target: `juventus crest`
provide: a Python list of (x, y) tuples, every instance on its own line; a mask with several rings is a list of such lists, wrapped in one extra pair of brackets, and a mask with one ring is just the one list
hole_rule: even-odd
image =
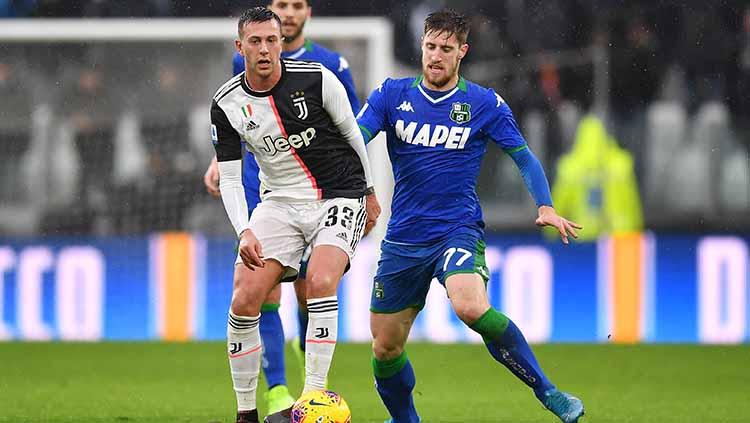
[(308, 107), (304, 95), (304, 91), (300, 92), (295, 92), (292, 97), (293, 104), (297, 111), (297, 118), (304, 120), (308, 117)]

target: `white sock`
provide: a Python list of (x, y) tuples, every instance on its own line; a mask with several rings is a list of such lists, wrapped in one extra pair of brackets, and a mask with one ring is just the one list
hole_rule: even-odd
[(337, 338), (338, 320), (338, 302), (336, 296), (308, 299), (307, 304), (309, 320), (306, 336), (306, 351), (305, 358), (306, 376), (303, 394), (310, 391), (325, 389), (326, 380), (333, 356)]
[(227, 334), (227, 343), (230, 369), (237, 400), (238, 411), (256, 410), (256, 394), (261, 361), (261, 341), (259, 327), (260, 315), (254, 317), (238, 316), (230, 311), (228, 319)]

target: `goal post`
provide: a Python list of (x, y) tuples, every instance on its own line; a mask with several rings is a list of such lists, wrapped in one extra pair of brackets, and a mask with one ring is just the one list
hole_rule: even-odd
[[(47, 209), (52, 201), (63, 209), (86, 193), (76, 187), (89, 177), (96, 181), (101, 167), (111, 163), (118, 175), (139, 175), (150, 170), (150, 157), (138, 158), (158, 151), (153, 141), (172, 140), (171, 150), (191, 144), (193, 165), (186, 157), (179, 158), (176, 167), (201, 176), (212, 150), (208, 142), (207, 103), (217, 87), (230, 77), (233, 42), (236, 37), (237, 19), (229, 18), (84, 19), (6, 19), (0, 26), (0, 66), (9, 62), (18, 75), (19, 90), (33, 105), (25, 115), (28, 122), (14, 122), (14, 126), (28, 127), (29, 146), (18, 160), (36, 180), (23, 201), (18, 196), (4, 199), (18, 203), (25, 201), (33, 207)], [(394, 70), (393, 25), (383, 17), (313, 17), (306, 23), (305, 36), (341, 53), (350, 64), (358, 96), (362, 100)], [(153, 232), (163, 230), (197, 229), (195, 225), (163, 224), (174, 219), (190, 219), (166, 213), (170, 209), (205, 201), (199, 189), (157, 201), (176, 201), (147, 211), (134, 208), (132, 212), (144, 214), (145, 218), (112, 217), (90, 232), (102, 235)], [(384, 210), (382, 222), (386, 219), (393, 181), (385, 143), (378, 141), (368, 146), (380, 200)], [(86, 152), (80, 141), (75, 140), (76, 108), (106, 123), (109, 146)], [(76, 89), (87, 84), (84, 74), (89, 69), (99, 73), (105, 87), (94, 95), (80, 94)], [(157, 129), (143, 118), (151, 113), (185, 114), (187, 118)], [(166, 68), (170, 68), (181, 85), (176, 92), (162, 93)], [(18, 233), (38, 234), (39, 226)], [(141, 130), (149, 128), (154, 132), (150, 138)], [(385, 225), (380, 222), (377, 232), (382, 235)], [(14, 225), (0, 219), (0, 227)], [(36, 216), (42, 221), (44, 213), (37, 210)], [(5, 129), (0, 121), (0, 136)], [(93, 162), (95, 170), (86, 169)], [(199, 177), (194, 184), (201, 188)], [(6, 152), (0, 145), (0, 156)]]

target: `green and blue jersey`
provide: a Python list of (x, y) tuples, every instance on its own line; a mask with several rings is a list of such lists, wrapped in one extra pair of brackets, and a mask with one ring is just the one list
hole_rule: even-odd
[(358, 123), (367, 142), (381, 131), (385, 132), (388, 152), (393, 168), (395, 185), (386, 240), (393, 243), (414, 244), (429, 244), (465, 230), (481, 233), (484, 227), (482, 213), (475, 187), (482, 159), (489, 141), (494, 142), (515, 160), (537, 204), (551, 204), (548, 184), (540, 164), (529, 150), (510, 109), (502, 97), (494, 91), (461, 78), (453, 90), (437, 92), (424, 87), (421, 78), (387, 79), (370, 96), (358, 115)]

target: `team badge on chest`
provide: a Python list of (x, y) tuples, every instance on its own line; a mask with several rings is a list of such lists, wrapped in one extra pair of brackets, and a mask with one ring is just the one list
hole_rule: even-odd
[(450, 119), (458, 124), (462, 124), (468, 122), (471, 118), (470, 108), (471, 108), (470, 104), (466, 103), (454, 102), (456, 103), (452, 103), (450, 114)]
[(304, 95), (304, 91), (298, 91), (291, 95), (293, 104), (297, 112), (297, 118), (304, 120), (308, 117), (308, 107)]

